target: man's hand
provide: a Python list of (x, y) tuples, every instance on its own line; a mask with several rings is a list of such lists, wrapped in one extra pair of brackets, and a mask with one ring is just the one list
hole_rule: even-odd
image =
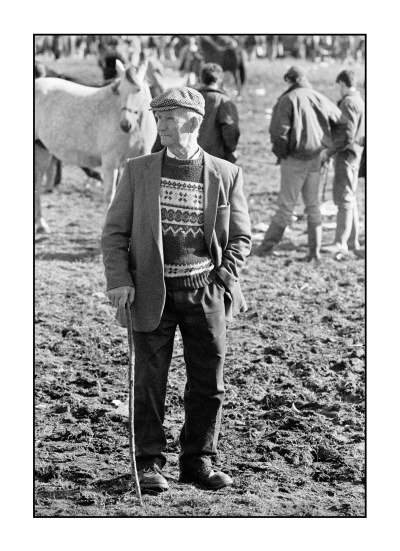
[(135, 296), (135, 288), (131, 286), (122, 286), (109, 290), (107, 293), (109, 299), (114, 307), (119, 307), (124, 310), (126, 303), (132, 304), (134, 300)]

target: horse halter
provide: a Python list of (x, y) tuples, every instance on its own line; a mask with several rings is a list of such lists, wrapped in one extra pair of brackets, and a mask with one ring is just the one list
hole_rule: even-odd
[(137, 117), (136, 127), (141, 125), (144, 110), (147, 102), (147, 98), (145, 96), (145, 98), (138, 108), (137, 110), (132, 109), (127, 106), (122, 107), (121, 110), (121, 114), (125, 111), (134, 115)]
[(137, 110), (132, 109), (126, 106), (122, 107), (121, 109), (121, 113), (124, 111), (126, 111), (130, 113), (135, 115), (139, 115), (145, 109), (143, 109), (146, 103), (147, 99), (146, 97), (144, 100)]

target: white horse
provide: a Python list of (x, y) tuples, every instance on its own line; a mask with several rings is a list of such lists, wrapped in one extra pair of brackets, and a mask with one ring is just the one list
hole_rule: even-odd
[(53, 156), (65, 163), (92, 168), (101, 167), (103, 172), (104, 190), (103, 197), (108, 207), (112, 199), (119, 170), (128, 157), (134, 157), (150, 153), (157, 134), (156, 124), (153, 113), (149, 111), (151, 98), (149, 87), (144, 79), (147, 67), (145, 62), (136, 69), (131, 66), (125, 69), (119, 61), (117, 67), (119, 78), (111, 84), (102, 88), (89, 87), (56, 78), (38, 78), (35, 82), (35, 223), (37, 232), (50, 232), (41, 212), (41, 188), (44, 175), (50, 167)]

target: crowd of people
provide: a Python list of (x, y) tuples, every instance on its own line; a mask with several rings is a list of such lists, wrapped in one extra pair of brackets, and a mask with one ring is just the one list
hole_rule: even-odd
[(338, 208), (335, 240), (331, 247), (325, 247), (337, 259), (341, 259), (352, 249), (357, 256), (362, 256), (359, 240), (359, 223), (356, 194), (360, 164), (365, 143), (365, 117), (364, 102), (356, 87), (356, 75), (353, 70), (342, 70), (336, 80), (341, 98), (337, 106), (323, 95), (312, 88), (304, 70), (293, 66), (284, 76), (289, 88), (281, 95), (273, 109), (270, 127), (270, 132), (273, 149), (281, 168), (281, 184), (277, 210), (261, 244), (254, 254), (271, 255), (284, 234), (285, 228), (291, 223), (295, 207), (301, 194), (305, 204), (308, 228), (309, 260), (319, 261), (321, 257), (322, 231), (322, 223), (319, 201), (320, 168), (334, 158), (334, 166), (333, 199)]
[[(225, 40), (243, 49), (246, 53), (249, 60), (256, 58), (278, 59), (290, 56), (305, 60), (316, 61), (330, 58), (344, 60), (348, 58), (360, 61), (365, 60), (365, 36), (360, 35), (243, 35), (221, 35)], [(182, 49), (186, 48), (197, 39), (191, 35), (75, 35), (36, 35), (35, 47), (37, 54), (47, 54), (54, 55), (56, 59), (64, 56), (73, 55), (81, 57), (89, 55), (97, 55), (116, 39), (124, 50), (129, 48), (131, 43), (139, 40), (142, 48), (153, 48), (157, 51), (157, 55), (163, 62), (166, 58), (174, 62), (179, 58)]]

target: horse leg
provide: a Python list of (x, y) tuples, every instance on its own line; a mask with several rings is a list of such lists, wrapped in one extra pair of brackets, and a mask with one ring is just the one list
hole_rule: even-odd
[(61, 184), (62, 176), (62, 165), (61, 161), (57, 159), (57, 165), (55, 177), (54, 182), (54, 186), (57, 186)]
[(52, 158), (51, 154), (46, 150), (40, 147), (35, 146), (35, 231), (38, 233), (51, 233), (48, 226), (42, 215), (41, 208), (41, 189), (45, 173), (48, 171)]
[(115, 193), (116, 186), (118, 175), (118, 169), (116, 169), (114, 164), (112, 165), (107, 165), (104, 167), (103, 180), (104, 184), (103, 197), (104, 202), (108, 208), (111, 203)]
[(48, 168), (46, 172), (46, 185), (44, 189), (46, 193), (52, 192), (55, 186), (61, 182), (61, 161), (54, 157), (51, 157), (50, 163)]

